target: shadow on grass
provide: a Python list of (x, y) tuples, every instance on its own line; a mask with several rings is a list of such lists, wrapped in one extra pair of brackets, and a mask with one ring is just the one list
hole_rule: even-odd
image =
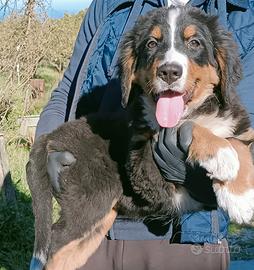
[(16, 204), (7, 203), (3, 200), (3, 196), (0, 196), (0, 270), (25, 270), (29, 269), (29, 263), (32, 255), (34, 238), (34, 219), (32, 211), (32, 204), (31, 197), (17, 190), (16, 189), (16, 193), (17, 199)]

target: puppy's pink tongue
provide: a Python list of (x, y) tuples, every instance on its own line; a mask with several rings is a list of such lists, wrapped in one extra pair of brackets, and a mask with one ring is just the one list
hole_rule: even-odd
[(183, 114), (184, 110), (184, 104), (183, 95), (178, 94), (170, 91), (167, 91), (166, 93), (160, 96), (157, 102), (156, 109), (156, 117), (159, 124), (162, 127), (168, 128), (176, 126)]

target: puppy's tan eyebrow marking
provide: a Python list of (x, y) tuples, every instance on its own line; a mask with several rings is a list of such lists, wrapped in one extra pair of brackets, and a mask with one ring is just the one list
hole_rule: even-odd
[(183, 35), (184, 33), (184, 38), (187, 39), (188, 39), (193, 36), (197, 33), (197, 29), (195, 25), (191, 25), (187, 26), (184, 30)]
[(159, 26), (155, 26), (152, 30), (150, 34), (152, 35), (150, 36), (152, 36), (157, 39), (158, 39), (158, 40), (162, 38), (162, 32), (160, 27)]

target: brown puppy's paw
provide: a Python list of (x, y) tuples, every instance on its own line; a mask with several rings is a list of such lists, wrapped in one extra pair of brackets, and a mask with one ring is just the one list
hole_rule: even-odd
[(194, 124), (193, 129), (193, 137), (192, 142), (190, 146), (189, 151), (188, 161), (192, 164), (197, 164), (208, 171), (208, 176), (212, 179), (216, 179), (222, 181), (230, 181), (236, 179), (239, 169), (239, 161), (237, 153), (235, 150), (227, 140), (216, 136), (211, 131), (196, 124)]
[(234, 181), (226, 182), (214, 181), (213, 186), (217, 199), (218, 205), (222, 208), (227, 211), (229, 216), (231, 220), (239, 224), (245, 223), (246, 224), (251, 224), (253, 220), (254, 214), (254, 169), (250, 148), (238, 140), (232, 138), (228, 140), (237, 152), (240, 164), (240, 168), (237, 177)]
[(239, 168), (239, 162), (237, 154), (235, 150), (230, 146), (227, 146), (229, 147), (219, 149), (214, 157), (209, 158), (209, 159), (202, 161), (199, 162), (200, 166), (207, 170), (208, 172), (208, 176), (212, 179), (218, 179), (221, 181), (229, 181), (234, 180), (237, 176)]

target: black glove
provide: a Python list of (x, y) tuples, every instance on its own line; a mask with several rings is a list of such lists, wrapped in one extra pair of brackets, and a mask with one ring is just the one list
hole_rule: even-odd
[(188, 150), (192, 140), (192, 134), (193, 122), (185, 122), (179, 129), (175, 128), (162, 128), (159, 134), (158, 142), (154, 143), (153, 147), (153, 151), (154, 159), (162, 175), (166, 180), (175, 182), (183, 185), (186, 187), (193, 198), (208, 205), (216, 205), (216, 198), (212, 186), (212, 182), (206, 174), (208, 173), (203, 168), (196, 166), (194, 167), (187, 163), (186, 161), (188, 154)]
[(153, 152), (154, 157), (155, 161), (159, 168), (164, 178), (168, 180), (180, 183), (184, 183), (186, 179), (186, 163), (185, 163), (187, 156), (189, 146), (192, 140), (192, 132), (193, 122), (187, 122), (178, 129), (176, 128), (162, 128), (159, 134), (158, 142), (154, 143)]

